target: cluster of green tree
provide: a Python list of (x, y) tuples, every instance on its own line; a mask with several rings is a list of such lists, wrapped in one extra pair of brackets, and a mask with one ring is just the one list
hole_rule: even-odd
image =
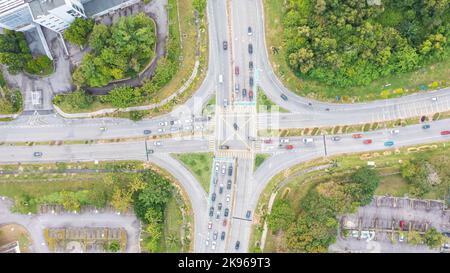
[(89, 38), (89, 45), (93, 51), (84, 55), (81, 65), (75, 71), (73, 75), (74, 83), (80, 86), (85, 85), (96, 87), (103, 86), (114, 80), (122, 79), (128, 77), (135, 77), (148, 63), (154, 55), (154, 48), (156, 39), (155, 34), (155, 29), (153, 21), (143, 13), (137, 15), (128, 17), (121, 17), (117, 23), (109, 27), (103, 24), (99, 24), (95, 25)]
[(92, 104), (94, 101), (94, 97), (83, 90), (79, 89), (78, 90), (67, 94), (59, 94), (54, 97), (53, 102), (56, 106), (57, 105), (64, 107), (65, 109), (80, 110), (88, 109)]
[(89, 36), (93, 29), (95, 24), (93, 19), (80, 18), (76, 18), (71, 24), (68, 29), (65, 30), (64, 35), (65, 39), (71, 43), (77, 45), (81, 47), (83, 47), (87, 44)]
[(206, 9), (207, 3), (207, 1), (205, 0), (193, 0), (193, 6), (195, 10), (197, 10), (198, 13), (200, 18), (202, 18), (204, 15)]
[(8, 67), (8, 71), (12, 74), (16, 74), (25, 71), (32, 74), (41, 75), (45, 75), (50, 74), (53, 70), (53, 62), (45, 55), (40, 55), (35, 58), (32, 55), (24, 35), (22, 32), (17, 32), (5, 29), (4, 34), (0, 35), (0, 62)]
[(426, 160), (422, 158), (413, 158), (415, 159), (408, 160), (403, 163), (400, 169), (402, 177), (405, 179), (410, 186), (409, 195), (416, 197), (422, 197), (431, 190), (431, 185), (428, 181), (428, 169), (426, 164)]
[[(291, 204), (286, 200), (277, 200), (274, 204), (272, 211), (268, 218), (268, 226), (273, 232), (284, 231), (284, 240), (289, 251), (296, 252), (326, 252), (330, 244), (334, 243), (336, 238), (338, 226), (337, 216), (341, 214), (354, 212), (360, 206), (364, 206), (371, 202), (374, 193), (380, 181), (378, 174), (375, 170), (365, 167), (359, 169), (351, 175), (348, 181), (342, 181), (338, 182), (332, 181), (319, 184), (311, 189), (306, 196), (302, 199), (300, 204)], [(299, 207), (298, 212), (293, 208)]]
[(0, 86), (0, 114), (11, 114), (20, 112), (22, 109), (22, 95), (20, 91), (18, 90), (11, 91), (6, 86)]
[(285, 30), (284, 36), (287, 49), (286, 59), (291, 68), (301, 77), (318, 80), (324, 83), (341, 87), (360, 85), (366, 85), (376, 79), (385, 76), (414, 70), (426, 63), (433, 61), (438, 61), (448, 57), (449, 52), (447, 43), (450, 26), (450, 11), (448, 0), (405, 0), (401, 1), (391, 0), (383, 0), (381, 5), (377, 5), (375, 1), (345, 0), (289, 0), (285, 2), (285, 15), (283, 19)]
[(141, 189), (134, 194), (134, 209), (136, 214), (146, 225), (145, 230), (146, 234), (145, 247), (150, 252), (157, 252), (159, 248), (161, 237), (163, 232), (162, 227), (165, 209), (168, 203), (172, 197), (173, 187), (170, 182), (170, 181), (153, 172), (148, 171), (148, 172), (143, 173), (143, 179), (146, 183), (144, 188)]

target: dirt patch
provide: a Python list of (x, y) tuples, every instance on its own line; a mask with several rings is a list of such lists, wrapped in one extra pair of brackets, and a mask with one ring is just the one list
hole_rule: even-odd
[(30, 252), (31, 243), (32, 243), (30, 236), (28, 232), (23, 226), (15, 224), (6, 224), (8, 225), (4, 225), (0, 226), (0, 246), (1, 246), (17, 241), (19, 242), (20, 250), (22, 253), (26, 253)]

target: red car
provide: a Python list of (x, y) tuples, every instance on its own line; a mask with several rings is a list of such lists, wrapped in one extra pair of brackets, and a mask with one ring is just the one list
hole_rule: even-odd
[(363, 144), (372, 144), (372, 140), (371, 139), (367, 139), (363, 141)]
[(287, 150), (291, 150), (295, 147), (292, 145), (286, 145), (286, 148)]
[(444, 135), (450, 135), (450, 131), (446, 130), (447, 131), (441, 131), (441, 133), (439, 134)]
[(265, 142), (263, 143), (267, 144), (271, 144), (272, 143), (272, 139), (267, 139), (263, 141)]
[(361, 138), (364, 136), (361, 134), (354, 134), (353, 133), (352, 138), (359, 139), (357, 138)]
[(235, 66), (235, 74), (238, 75), (239, 75), (239, 67), (237, 66)]
[(251, 89), (249, 92), (249, 97), (251, 101), (253, 98), (253, 93)]
[(227, 221), (226, 217), (223, 221), (223, 226), (226, 226), (227, 225)]

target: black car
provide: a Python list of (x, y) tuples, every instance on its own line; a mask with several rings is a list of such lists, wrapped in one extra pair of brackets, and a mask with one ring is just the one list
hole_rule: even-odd
[(213, 193), (211, 199), (213, 202), (215, 201), (216, 197), (216, 193)]
[(235, 122), (233, 125), (233, 126), (235, 130), (238, 130), (238, 126)]
[(211, 218), (214, 214), (214, 208), (212, 207), (210, 207), (209, 215)]
[(247, 93), (247, 90), (246, 89), (242, 89), (242, 96), (245, 97), (246, 97)]
[(227, 41), (223, 41), (223, 49), (226, 50), (227, 50), (228, 46), (228, 45)]
[(228, 175), (231, 176), (233, 171), (233, 167), (231, 166), (229, 166), (228, 171)]
[(230, 147), (227, 145), (222, 145), (221, 144), (220, 149), (224, 150), (228, 150)]
[(145, 130), (143, 131), (144, 135), (148, 135), (151, 134), (151, 130)]
[(251, 216), (251, 212), (249, 209), (246, 213), (246, 218), (248, 218), (248, 220)]
[(250, 61), (249, 64), (249, 69), (252, 70), (253, 68), (253, 61)]
[(170, 121), (170, 125), (174, 125), (176, 123), (173, 121), (174, 120)]
[(220, 237), (222, 241), (225, 239), (225, 231), (222, 231), (221, 236), (222, 237)]
[(229, 213), (229, 209), (227, 207), (224, 212), (224, 216), (227, 217), (228, 217)]
[(148, 149), (147, 152), (149, 154), (153, 154), (154, 152), (154, 150), (152, 149)]
[(222, 194), (223, 192), (223, 186), (220, 186), (219, 189), (219, 194)]
[(281, 98), (286, 101), (288, 100), (287, 96), (285, 94), (281, 94)]
[(218, 206), (218, 207), (219, 212), (222, 208), (222, 203), (219, 203)]
[(238, 248), (239, 250), (240, 245), (240, 241), (236, 241), (235, 246), (236, 251)]
[(252, 35), (252, 29), (249, 25), (248, 30), (248, 35)]
[(232, 185), (232, 181), (230, 180), (228, 180), (227, 183), (227, 189), (230, 190)]
[(250, 86), (253, 86), (254, 81), (252, 76), (251, 78), (250, 76), (249, 81)]
[(35, 157), (42, 157), (43, 153), (41, 152), (34, 152), (33, 155)]
[(252, 44), (249, 44), (248, 46), (248, 50), (249, 54), (252, 54), (253, 52), (253, 48)]

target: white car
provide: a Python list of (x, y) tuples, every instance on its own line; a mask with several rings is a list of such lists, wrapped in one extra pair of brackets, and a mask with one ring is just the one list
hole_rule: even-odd
[(162, 133), (166, 131), (165, 130), (164, 128), (160, 128), (159, 127), (158, 132)]
[(167, 126), (168, 124), (167, 120), (166, 122), (160, 122), (159, 125), (162, 126)]
[(215, 250), (216, 246), (216, 242), (214, 241), (213, 240), (211, 247), (212, 250)]
[(209, 221), (208, 224), (208, 229), (211, 229), (212, 227), (212, 221)]
[(215, 172), (218, 172), (219, 171), (219, 167), (221, 165), (217, 162), (216, 161), (215, 168)]
[(223, 104), (225, 108), (228, 106), (228, 100), (226, 99), (224, 99), (224, 104)]
[(225, 175), (226, 171), (226, 165), (222, 165), (222, 167), (221, 171), (222, 175)]
[(392, 134), (399, 134), (399, 130), (398, 129), (394, 129), (389, 132)]
[(154, 146), (160, 146), (163, 144), (159, 141), (155, 141), (157, 142), (154, 142)]
[(206, 240), (205, 243), (206, 246), (209, 246), (209, 240)]
[(171, 130), (171, 132), (175, 132), (179, 131), (179, 128), (175, 127), (172, 127)]
[(185, 123), (191, 123), (194, 122), (190, 119), (187, 119), (186, 118)]
[(284, 139), (280, 139), (280, 143), (289, 143), (289, 139), (285, 138)]
[(193, 127), (191, 126), (186, 126), (185, 125), (184, 130), (193, 130)]
[(437, 97), (432, 97), (434, 98), (431, 98), (432, 101), (437, 101)]
[(314, 141), (314, 139), (312, 138), (303, 138), (302, 140), (304, 144), (313, 143)]
[(228, 193), (226, 196), (226, 202), (230, 202), (230, 196)]

